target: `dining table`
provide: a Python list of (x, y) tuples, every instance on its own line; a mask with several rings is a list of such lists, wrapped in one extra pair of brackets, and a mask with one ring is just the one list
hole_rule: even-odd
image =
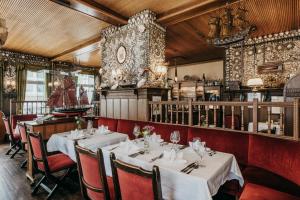
[(54, 134), (50, 137), (47, 143), (47, 150), (48, 152), (52, 152), (59, 151), (69, 156), (72, 160), (76, 162), (75, 144), (77, 143), (80, 146), (88, 149), (93, 150), (118, 143), (119, 143), (128, 139), (128, 135), (126, 134), (110, 131), (108, 131), (104, 133), (98, 133), (96, 132), (98, 131), (85, 129), (81, 131), (83, 135), (82, 135), (77, 138), (73, 136), (72, 137), (71, 131), (70, 131)]
[[(243, 186), (244, 180), (238, 164), (234, 155), (229, 153), (214, 151), (205, 155), (201, 163), (202, 166), (183, 172), (184, 169), (199, 161), (199, 156), (195, 153), (191, 147), (187, 146), (177, 145), (177, 154), (181, 154), (182, 158), (179, 160), (172, 160), (164, 159), (163, 154), (170, 151), (175, 148), (173, 144), (167, 143), (153, 144), (149, 149), (149, 153), (145, 153), (143, 150), (144, 144), (143, 140), (135, 140), (134, 145), (139, 147), (138, 153), (128, 152), (122, 148), (120, 144), (109, 145), (102, 148), (106, 173), (107, 176), (112, 176), (110, 157), (110, 153), (114, 152), (116, 158), (122, 161), (142, 168), (151, 171), (154, 165), (158, 166), (160, 171), (163, 198), (169, 200), (185, 200), (189, 199), (198, 200), (211, 200), (213, 196), (217, 193), (219, 189), (226, 181), (234, 179), (238, 180), (240, 186)], [(96, 151), (96, 149), (92, 149), (91, 150)]]

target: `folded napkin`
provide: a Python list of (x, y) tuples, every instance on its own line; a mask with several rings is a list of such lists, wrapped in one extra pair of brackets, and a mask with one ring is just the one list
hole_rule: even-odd
[(140, 149), (135, 143), (130, 140), (127, 140), (123, 142), (120, 142), (120, 146), (119, 144), (120, 148), (119, 149), (123, 152), (129, 155), (130, 154), (132, 154), (138, 152)]
[(75, 129), (77, 130), (72, 130), (69, 135), (67, 135), (68, 138), (74, 140), (84, 138), (85, 136), (83, 132), (83, 130), (79, 130)]
[(183, 152), (178, 152), (176, 153), (175, 149), (170, 149), (172, 150), (164, 150), (163, 155), (162, 161), (167, 164), (185, 164), (187, 161), (183, 159)]
[(101, 127), (100, 125), (96, 131), (96, 134), (107, 134), (111, 131), (108, 130), (108, 126), (105, 126), (101, 125)]
[(161, 139), (161, 135), (156, 135), (158, 134), (154, 133), (150, 136), (150, 142), (156, 143), (160, 143), (163, 142), (163, 139)]

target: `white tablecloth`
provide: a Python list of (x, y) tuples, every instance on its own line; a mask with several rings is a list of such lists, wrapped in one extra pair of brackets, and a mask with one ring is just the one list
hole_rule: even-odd
[[(244, 180), (234, 155), (231, 154), (218, 152), (214, 156), (205, 155), (204, 162), (205, 167), (196, 169), (189, 174), (182, 173), (180, 171), (189, 164), (200, 158), (193, 152), (192, 148), (188, 148), (181, 150), (183, 153), (183, 159), (187, 160), (187, 164), (181, 164), (167, 163), (160, 159), (150, 163), (149, 161), (154, 157), (162, 153), (164, 149), (170, 148), (170, 145), (166, 145), (162, 147), (158, 147), (154, 150), (151, 150), (149, 154), (140, 155), (135, 158), (128, 157), (119, 147), (113, 150), (117, 158), (131, 164), (139, 166), (147, 170), (151, 170), (153, 165), (157, 165), (160, 169), (161, 179), (163, 198), (170, 200), (211, 200), (213, 195), (215, 195), (222, 184), (223, 184), (228, 180), (237, 179), (242, 187)], [(109, 156), (112, 148), (118, 145), (110, 145), (102, 148), (104, 156), (104, 161), (107, 175), (112, 176)]]
[[(97, 151), (97, 148), (101, 148), (105, 146), (115, 144), (126, 140), (128, 136), (125, 134), (114, 132), (107, 134), (95, 134), (84, 139), (78, 140), (78, 145), (84, 147), (93, 151)], [(63, 133), (53, 134), (49, 139), (47, 143), (47, 149), (49, 152), (58, 151), (68, 155), (72, 160), (76, 162), (76, 156), (74, 146), (75, 141), (71, 139), (70, 139), (66, 136), (71, 133), (67, 132)]]
[[(264, 122), (259, 122), (258, 125), (258, 131), (267, 130), (268, 128), (268, 124)], [(280, 125), (276, 124), (271, 124), (271, 128), (272, 130), (275, 126), (276, 128), (276, 130), (275, 134), (279, 135), (280, 133)], [(253, 122), (250, 122), (248, 126), (248, 130), (249, 132), (253, 132)]]

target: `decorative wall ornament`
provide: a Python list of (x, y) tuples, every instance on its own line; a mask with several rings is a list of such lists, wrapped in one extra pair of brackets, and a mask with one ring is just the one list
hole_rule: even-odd
[(7, 39), (8, 35), (8, 30), (6, 26), (6, 22), (5, 19), (1, 18), (0, 19), (0, 48), (4, 45)]
[(127, 25), (121, 27), (111, 26), (105, 29), (101, 32), (102, 38), (101, 42), (102, 48), (102, 68), (101, 87), (123, 86), (136, 85), (141, 80), (147, 78), (144, 87), (162, 87), (165, 76), (158, 79), (153, 73), (149, 73), (149, 69), (154, 72), (156, 72), (158, 66), (165, 62), (165, 29), (156, 23), (156, 15), (151, 11), (145, 10), (129, 18)]
[(13, 65), (9, 63), (6, 67), (4, 71), (3, 84), (4, 82), (4, 92), (7, 93), (11, 93), (16, 91), (16, 67)]
[(228, 86), (230, 81), (240, 81), (244, 87), (247, 85), (247, 80), (254, 78), (254, 73), (258, 77), (262, 79), (264, 83), (264, 87), (278, 88), (283, 86), (289, 78), (300, 72), (300, 29), (298, 30), (289, 31), (248, 39), (242, 47), (238, 45), (232, 45), (226, 49), (225, 74), (225, 82)]

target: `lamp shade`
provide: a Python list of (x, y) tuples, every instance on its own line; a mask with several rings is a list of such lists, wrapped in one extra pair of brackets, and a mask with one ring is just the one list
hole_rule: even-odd
[(254, 79), (249, 79), (247, 82), (247, 86), (252, 87), (263, 86), (263, 80), (260, 78), (252, 78)]

